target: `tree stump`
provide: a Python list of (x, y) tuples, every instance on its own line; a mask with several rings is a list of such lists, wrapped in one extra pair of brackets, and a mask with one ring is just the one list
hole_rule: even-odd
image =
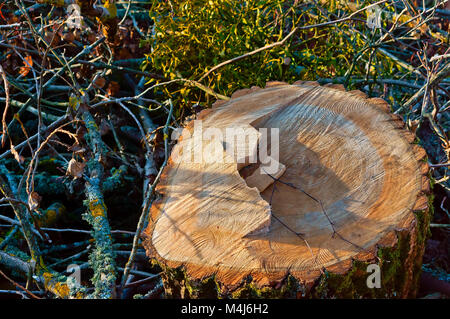
[[(199, 114), (198, 121), (189, 121), (173, 150), (157, 190), (160, 197), (153, 205), (144, 243), (149, 257), (163, 268), (163, 281), (167, 297), (182, 298), (226, 297), (241, 298), (259, 297), (268, 298), (371, 298), (414, 297), (418, 286), (422, 257), (430, 219), (429, 207), (430, 195), (426, 154), (415, 142), (414, 136), (405, 127), (401, 118), (391, 113), (388, 104), (379, 98), (368, 98), (360, 91), (347, 91), (340, 85), (319, 86), (316, 82), (297, 82), (292, 85), (270, 81), (265, 89), (256, 87), (237, 91), (228, 102), (221, 101)], [(235, 143), (225, 138), (228, 127), (249, 137)], [(380, 271), (380, 288), (367, 283), (376, 275), (377, 267)], [(260, 148), (267, 146), (267, 155), (263, 162), (260, 157)], [(277, 163), (268, 174), (267, 158)], [(267, 143), (261, 146), (262, 133), (267, 132)], [(250, 140), (252, 135), (259, 141), (257, 147)]]

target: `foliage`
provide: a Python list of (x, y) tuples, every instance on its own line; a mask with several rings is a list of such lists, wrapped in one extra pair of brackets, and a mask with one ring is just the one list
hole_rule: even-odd
[[(230, 0), (192, 1), (175, 0), (177, 1), (155, 1), (150, 11), (150, 15), (154, 22), (154, 37), (151, 41), (152, 51), (147, 56), (142, 68), (159, 72), (172, 79), (181, 77), (197, 81), (203, 74), (217, 64), (264, 46), (282, 40), (294, 27), (326, 22), (332, 16), (350, 12), (343, 7), (339, 9), (333, 0), (325, 6), (325, 10), (320, 10), (316, 5), (295, 1), (266, 1), (254, 0), (238, 2)], [(340, 23), (327, 28), (313, 28), (299, 32), (282, 46), (279, 46), (226, 66), (208, 76), (205, 83), (217, 92), (228, 96), (237, 89), (255, 85), (263, 87), (268, 80), (280, 80), (290, 82), (298, 80), (312, 80), (345, 76), (358, 53), (367, 45), (367, 39), (375, 34), (365, 26), (366, 13), (361, 13), (360, 21)], [(182, 106), (206, 100), (204, 94), (195, 89), (183, 88), (176, 90), (170, 87), (165, 89), (165, 93), (183, 100)], [(377, 67), (369, 67), (370, 74), (392, 73), (395, 63), (385, 58)], [(359, 60), (352, 74), (365, 75), (367, 57)], [(365, 55), (369, 54), (371, 50), (366, 50)], [(360, 30), (355, 32), (351, 27)]]

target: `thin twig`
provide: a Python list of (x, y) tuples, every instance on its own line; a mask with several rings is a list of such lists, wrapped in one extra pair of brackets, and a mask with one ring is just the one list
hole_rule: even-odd
[(10, 278), (0, 270), (0, 274), (6, 279), (14, 285), (19, 288), (23, 290), (27, 293), (32, 297), (35, 299), (42, 299), (42, 298), (37, 296), (33, 293), (27, 289)]
[(147, 189), (147, 193), (145, 197), (144, 205), (142, 211), (137, 227), (136, 233), (133, 240), (133, 245), (131, 253), (124, 270), (121, 282), (121, 285), (124, 286), (127, 280), (131, 267), (133, 264), (135, 256), (139, 243), (141, 233), (147, 219), (148, 214), (154, 198), (153, 196), (153, 192), (157, 184), (168, 161), (168, 142), (169, 138), (168, 133), (168, 128), (173, 111), (174, 107), (172, 102), (170, 100), (170, 108), (169, 112), (163, 132), (164, 134), (165, 154), (165, 158), (164, 162), (161, 166), (157, 175), (150, 188)]

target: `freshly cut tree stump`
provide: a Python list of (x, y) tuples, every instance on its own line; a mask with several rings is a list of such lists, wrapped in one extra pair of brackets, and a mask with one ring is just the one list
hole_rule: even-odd
[[(157, 190), (161, 196), (153, 205), (144, 243), (149, 256), (163, 268), (163, 281), (167, 297), (179, 298), (228, 297), (240, 298), (255, 297), (371, 298), (413, 297), (417, 291), (425, 240), (429, 224), (429, 191), (428, 168), (425, 152), (414, 143), (415, 137), (404, 128), (402, 120), (390, 112), (388, 105), (382, 99), (366, 97), (360, 90), (347, 92), (339, 85), (320, 86), (314, 82), (297, 82), (292, 85), (270, 81), (265, 89), (255, 87), (236, 92), (229, 101), (216, 103), (212, 109), (203, 111), (196, 121), (189, 122), (174, 148)], [(259, 144), (255, 147), (250, 138), (234, 143), (226, 138), (227, 127), (236, 129), (240, 136), (255, 137)], [(264, 161), (253, 158), (265, 145), (268, 153)], [(276, 164), (268, 174), (266, 160), (273, 160)], [(268, 132), (267, 145), (262, 144), (262, 132)], [(377, 289), (377, 265), (379, 269), (380, 287)], [(279, 142), (279, 155), (274, 146)]]

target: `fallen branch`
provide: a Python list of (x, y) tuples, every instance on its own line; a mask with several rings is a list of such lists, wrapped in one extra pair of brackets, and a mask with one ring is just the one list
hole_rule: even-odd
[(448, 77), (449, 75), (450, 77), (450, 63), (447, 63), (440, 71), (435, 74), (432, 75), (429, 82), (425, 85), (410, 98), (401, 108), (406, 109), (411, 108), (414, 103), (425, 93), (427, 85), (431, 88), (434, 87), (440, 83), (443, 79)]
[[(35, 264), (38, 270), (43, 266), (41, 258), (40, 250), (37, 239), (35, 235), (35, 230), (32, 217), (30, 213), (24, 205), (19, 204), (15, 201), (9, 199), (9, 202), (20, 224), (30, 252), (32, 260), (31, 262)], [(15, 197), (10, 188), (0, 175), (0, 191), (4, 197), (9, 198), (13, 198)]]
[(93, 236), (95, 240), (95, 248), (90, 257), (90, 264), (94, 271), (92, 281), (95, 287), (93, 298), (105, 298), (109, 299), (113, 297), (115, 293), (116, 269), (114, 257), (114, 252), (112, 248), (112, 241), (111, 232), (107, 216), (107, 208), (104, 202), (102, 190), (103, 172), (102, 162), (105, 157), (105, 148), (101, 139), (100, 133), (93, 117), (88, 109), (82, 110), (82, 118), (85, 124), (87, 130), (86, 139), (87, 143), (91, 150), (93, 157), (88, 161), (87, 165), (89, 173), (89, 177), (86, 181), (86, 187), (85, 191), (87, 199), (85, 203), (89, 211), (82, 217), (93, 227)]

